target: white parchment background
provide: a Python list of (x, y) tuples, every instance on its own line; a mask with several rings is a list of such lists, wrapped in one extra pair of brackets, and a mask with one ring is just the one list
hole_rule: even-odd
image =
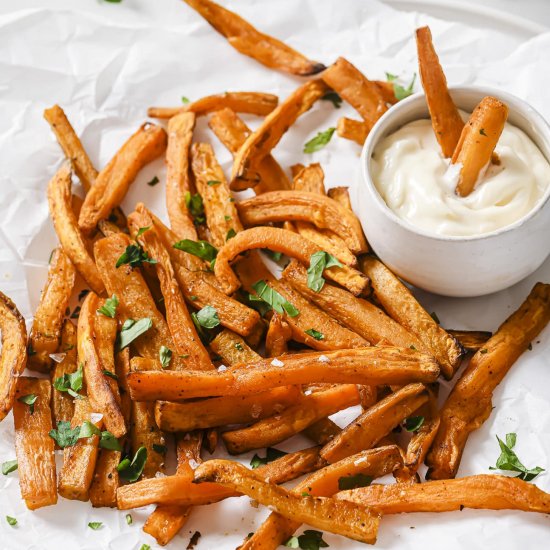
[[(120, 5), (93, 0), (3, 1), (0, 7), (0, 289), (12, 297), (28, 320), (32, 318), (46, 274), (48, 257), (57, 240), (48, 217), (45, 187), (61, 160), (61, 152), (41, 115), (44, 108), (58, 102), (66, 111), (96, 166), (102, 168), (119, 146), (145, 120), (147, 106), (178, 104), (182, 95), (192, 99), (226, 90), (262, 90), (285, 96), (298, 84), (298, 79), (266, 69), (235, 51), (198, 16), (179, 0), (125, 0)], [(370, 0), (298, 0), (256, 1), (233, 0), (224, 3), (260, 27), (313, 58), (328, 63), (343, 54), (372, 78), (384, 78), (384, 70), (409, 78), (416, 69), (413, 29), (428, 22), (451, 84), (492, 84), (523, 97), (550, 119), (550, 107), (547, 100), (550, 83), (550, 34), (542, 35), (525, 44), (497, 33), (440, 21), (418, 14), (400, 13)], [(133, 511), (134, 525), (126, 526), (125, 512), (92, 509), (89, 504), (60, 499), (59, 505), (30, 513), (20, 499), (17, 472), (0, 478), (0, 549), (137, 549), (144, 543), (157, 546), (140, 528), (149, 510)], [(514, 367), (494, 396), (495, 409), (486, 424), (468, 442), (459, 475), (486, 473), (499, 454), (495, 436), (514, 431), (518, 433), (517, 453), (528, 466), (550, 467), (550, 330), (546, 330)], [(463, 510), (459, 513), (403, 515), (383, 518), (378, 545), (379, 549), (476, 549), (525, 550), (547, 548), (550, 542), (550, 516), (524, 513)], [(335, 138), (326, 149), (314, 155), (302, 155), (302, 144), (319, 130), (334, 124), (342, 114), (356, 115), (346, 106), (337, 111), (323, 101), (300, 119), (274, 152), (283, 166), (298, 162), (322, 162), (328, 185), (352, 185), (360, 149), (355, 145)], [(478, 299), (444, 299), (418, 293), (429, 311), (435, 310), (445, 327), (492, 330), (519, 305), (536, 280), (550, 281), (550, 265), (548, 261), (536, 274), (507, 291)], [(249, 531), (254, 531), (268, 512), (251, 508), (247, 498), (233, 498), (221, 504), (195, 510), (187, 526), (168, 548), (184, 548), (192, 531), (202, 531), (198, 550), (235, 548)], [(164, 216), (164, 169), (160, 160), (142, 171), (123, 204), (129, 211), (139, 198)], [(0, 424), (0, 462), (14, 458), (12, 416)], [(213, 142), (225, 169), (229, 169), (230, 159), (201, 121), (196, 138)], [(364, 548), (359, 544), (328, 534), (325, 538), (333, 549)], [(549, 475), (543, 474), (534, 481), (540, 487), (550, 491)], [(306, 444), (298, 438), (279, 446), (288, 451)], [(86, 526), (89, 521), (103, 521), (103, 528), (94, 532)], [(6, 523), (3, 515), (15, 516), (19, 523), (15, 529)], [(156, 174), (162, 183), (152, 188), (145, 184)]]

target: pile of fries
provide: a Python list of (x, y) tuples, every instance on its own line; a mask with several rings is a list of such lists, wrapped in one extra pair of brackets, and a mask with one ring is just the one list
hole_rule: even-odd
[[(177, 108), (150, 108), (149, 116), (168, 119), (167, 128), (146, 122), (98, 173), (61, 108), (55, 105), (44, 114), (68, 159), (49, 182), (47, 192), (51, 216), (60, 244), (52, 256), (47, 279), (28, 339), (23, 319), (9, 298), (0, 293), (2, 345), (0, 376), (0, 420), (13, 408), (16, 462), (2, 466), (6, 474), (18, 467), (22, 499), (31, 510), (57, 503), (58, 496), (122, 510), (156, 504), (143, 529), (164, 546), (178, 533), (195, 507), (245, 495), (273, 511), (263, 525), (243, 541), (242, 549), (302, 546), (304, 537), (322, 538), (314, 529), (295, 537), (301, 524), (372, 544), (384, 513), (457, 510), (465, 507), (550, 512), (550, 496), (523, 479), (484, 474), (454, 480), (468, 436), (490, 416), (493, 390), (550, 319), (550, 285), (538, 283), (524, 302), (494, 334), (447, 331), (427, 313), (404, 284), (371, 253), (344, 186), (325, 190), (323, 171), (319, 164), (293, 166), (291, 179), (270, 153), (300, 115), (329, 93), (350, 103), (363, 120), (341, 119), (336, 133), (361, 143), (378, 118), (397, 101), (391, 84), (371, 81), (343, 57), (328, 67), (310, 60), (209, 0), (187, 0), (233, 47), (270, 67), (313, 79), (307, 80), (281, 103), (271, 94), (244, 91), (214, 95)], [(417, 31), (421, 71), (435, 128), (445, 156), (457, 155), (466, 170), (470, 151), (426, 27)], [(164, 154), (167, 166), (166, 193), (169, 227), (142, 203), (126, 216), (119, 206), (141, 167)], [(227, 181), (210, 144), (193, 142), (195, 120), (208, 114), (212, 131), (234, 156), (233, 170)], [(267, 448), (266, 458), (256, 455), (250, 469), (233, 460), (202, 460), (217, 447), (219, 436), (230, 455)], [(439, 376), (452, 381), (468, 352), (474, 354), (442, 407), (437, 402)], [(300, 433), (312, 441), (309, 447), (286, 455), (272, 447)], [(357, 404), (363, 411), (342, 429), (328, 417)], [(67, 308), (81, 280), (85, 283), (78, 312), (67, 318)], [(163, 475), (172, 439), (176, 442), (177, 472)], [(264, 118), (256, 131), (251, 132), (236, 113), (250, 113)], [(278, 279), (265, 265), (266, 257), (285, 265)], [(71, 193), (74, 174), (87, 194), (83, 201)], [(255, 196), (236, 201), (230, 190), (253, 189)], [(393, 485), (370, 484), (374, 479), (393, 474)], [(56, 472), (54, 449), (63, 449), (63, 466)], [(421, 483), (417, 471), (425, 461), (428, 481)], [(406, 442), (395, 431), (403, 425), (411, 433)], [(305, 476), (292, 490), (280, 484)], [(461, 180), (466, 190), (472, 181), (473, 169)], [(25, 367), (46, 376), (22, 376)], [(495, 146), (482, 149), (489, 159)]]

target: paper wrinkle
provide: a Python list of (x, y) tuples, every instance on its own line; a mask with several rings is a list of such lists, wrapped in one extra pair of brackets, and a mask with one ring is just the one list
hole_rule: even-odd
[[(57, 241), (47, 210), (46, 185), (62, 161), (61, 151), (42, 116), (43, 109), (57, 103), (64, 108), (97, 169), (105, 165), (120, 146), (147, 119), (147, 106), (180, 105), (181, 95), (192, 99), (229, 90), (258, 90), (286, 96), (303, 80), (267, 69), (232, 49), (225, 40), (180, 0), (134, 0), (118, 4), (81, 0), (77, 12), (71, 0), (49, 0), (47, 9), (37, 0), (0, 3), (0, 212), (0, 290), (12, 297), (29, 323), (46, 277), (48, 258)], [(550, 32), (522, 44), (516, 38), (491, 30), (475, 29), (415, 13), (399, 13), (373, 0), (340, 0), (332, 2), (314, 0), (228, 1), (222, 4), (315, 60), (328, 64), (342, 54), (373, 79), (385, 79), (385, 71), (399, 75), (406, 84), (417, 70), (414, 28), (429, 23), (450, 84), (489, 84), (520, 96), (550, 119), (548, 58)], [(509, 373), (494, 395), (495, 408), (486, 423), (470, 437), (458, 475), (488, 473), (500, 453), (495, 435), (517, 432), (517, 454), (526, 465), (550, 468), (550, 410), (547, 403), (550, 384), (550, 329), (545, 330)], [(153, 506), (131, 511), (134, 523), (128, 527), (124, 511), (91, 508), (90, 504), (60, 499), (57, 506), (29, 512), (20, 498), (17, 471), (0, 478), (0, 510), (19, 519), (15, 529), (0, 518), (0, 550), (69, 548), (135, 550), (145, 543), (157, 547), (141, 528)], [(377, 548), (406, 550), (469, 549), (536, 550), (548, 539), (548, 516), (535, 514), (465, 510), (461, 513), (400, 515), (383, 517)], [(319, 131), (335, 125), (341, 116), (361, 118), (348, 104), (336, 109), (328, 102), (321, 102), (297, 121), (273, 153), (285, 170), (295, 163), (321, 162), (328, 187), (354, 184), (360, 148), (335, 136), (326, 148), (313, 155), (302, 154), (303, 144)], [(550, 281), (550, 265), (548, 261), (532, 277), (503, 292), (477, 299), (449, 299), (415, 291), (429, 312), (435, 311), (445, 327), (494, 331), (519, 305), (537, 280)], [(195, 529), (203, 533), (197, 550), (236, 548), (248, 532), (255, 531), (269, 512), (265, 508), (251, 509), (247, 499), (232, 498), (220, 504), (197, 508), (168, 549), (184, 548)], [(165, 168), (162, 158), (143, 169), (122, 204), (127, 213), (140, 200), (165, 219), (164, 192)], [(206, 120), (199, 120), (194, 138), (212, 143), (227, 176), (231, 171), (231, 156), (206, 127)], [(0, 423), (0, 462), (15, 458), (12, 415)], [(325, 538), (333, 549), (363, 549), (363, 545), (326, 533)], [(312, 445), (306, 438), (299, 436), (276, 446), (288, 452)], [(330, 417), (343, 427), (361, 412), (359, 406)], [(546, 472), (534, 480), (539, 487), (550, 491), (550, 477)], [(89, 520), (105, 523), (97, 532), (86, 527)], [(153, 188), (145, 185), (156, 174), (162, 182)], [(257, 117), (243, 116), (253, 129), (259, 122)], [(442, 400), (452, 385), (443, 382)], [(253, 452), (238, 458), (248, 465)], [(219, 449), (213, 457), (228, 457)], [(82, 193), (77, 184), (72, 192)]]

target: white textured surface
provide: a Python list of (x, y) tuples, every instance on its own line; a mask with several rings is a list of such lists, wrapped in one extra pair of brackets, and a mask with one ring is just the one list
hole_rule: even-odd
[[(47, 212), (45, 185), (62, 158), (59, 149), (42, 117), (42, 110), (56, 102), (64, 107), (96, 165), (103, 166), (121, 143), (145, 119), (146, 106), (177, 104), (182, 94), (192, 99), (224, 90), (262, 90), (287, 95), (299, 80), (268, 70), (235, 52), (191, 10), (176, 0), (126, 0), (120, 5), (90, 0), (73, 1), (50, 0), (47, 8), (35, 8), (42, 2), (23, 0), (0, 5), (0, 287), (15, 300), (29, 320), (45, 277), (47, 260), (56, 240)], [(276, 2), (226, 2), (261, 28), (284, 40), (315, 59), (329, 62), (342, 53), (373, 78), (384, 78), (384, 70), (409, 77), (416, 68), (413, 28), (429, 22), (451, 84), (476, 83), (500, 86), (526, 99), (550, 118), (547, 102), (549, 34), (520, 45), (514, 38), (412, 14), (399, 14), (373, 1), (341, 0), (337, 2), (306, 0), (280, 0)], [(550, 467), (550, 419), (548, 389), (550, 382), (550, 331), (546, 331), (515, 367), (494, 395), (496, 409), (480, 431), (470, 438), (459, 474), (486, 473), (499, 454), (495, 434), (518, 431), (518, 455), (530, 466)], [(145, 510), (132, 512), (134, 524), (127, 527), (124, 512), (91, 509), (90, 504), (60, 500), (59, 505), (29, 513), (19, 498), (18, 473), (0, 477), (0, 513), (17, 517), (19, 524), (13, 529), (0, 517), (0, 550), (78, 548), (139, 549), (142, 543), (156, 544), (139, 529), (147, 515)], [(536, 549), (548, 546), (550, 517), (516, 512), (464, 512), (386, 517), (382, 523), (377, 547), (385, 549), (477, 548)], [(330, 186), (352, 183), (359, 153), (358, 146), (336, 139), (324, 150), (310, 157), (301, 153), (303, 143), (319, 129), (334, 125), (339, 115), (354, 113), (347, 106), (337, 111), (324, 102), (302, 117), (275, 152), (284, 167), (297, 162), (321, 161)], [(224, 503), (195, 510), (189, 522), (169, 548), (184, 548), (192, 531), (203, 532), (197, 550), (233, 548), (268, 515), (266, 509), (251, 509), (247, 498), (233, 499)], [(493, 330), (523, 300), (535, 280), (550, 280), (549, 262), (534, 276), (506, 292), (476, 300), (454, 300), (419, 296), (430, 312), (435, 309), (446, 327)], [(160, 161), (143, 170), (124, 203), (128, 210), (141, 198), (163, 215), (163, 183), (150, 189), (146, 184), (156, 173), (163, 181), (164, 171)], [(14, 458), (12, 416), (0, 424), (0, 462)], [(332, 548), (364, 548), (337, 536), (325, 535)], [(196, 138), (217, 142), (200, 123)], [(285, 450), (303, 447), (306, 442), (297, 440), (279, 446)], [(103, 529), (94, 531), (86, 527), (89, 521), (104, 521)], [(535, 480), (541, 488), (550, 489), (547, 474)], [(229, 168), (229, 154), (219, 149), (224, 168)]]

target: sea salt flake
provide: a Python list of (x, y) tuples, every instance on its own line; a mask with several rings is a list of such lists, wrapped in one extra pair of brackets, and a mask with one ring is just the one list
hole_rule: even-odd
[(319, 355), (318, 361), (324, 363), (329, 363), (330, 361), (330, 359), (325, 355), (321, 355), (320, 357)]
[(276, 367), (280, 367), (284, 366), (284, 363), (280, 360), (276, 358), (274, 358), (271, 363), (272, 366)]
[(191, 458), (188, 462), (189, 466), (194, 470), (199, 466), (199, 463), (193, 459)]
[(57, 363), (61, 363), (65, 358), (66, 357), (66, 353), (53, 353), (48, 356), (54, 361)]
[(222, 365), (219, 366), (217, 370), (219, 371), (217, 372), (223, 372), (227, 370), (227, 366), (226, 366), (222, 364)]

